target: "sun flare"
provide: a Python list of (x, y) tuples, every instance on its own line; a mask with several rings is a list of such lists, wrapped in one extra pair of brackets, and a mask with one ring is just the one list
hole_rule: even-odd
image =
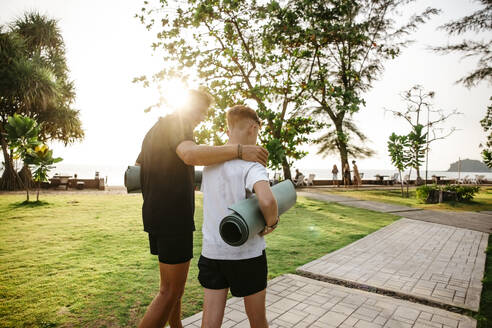
[(178, 79), (171, 79), (162, 83), (161, 88), (162, 98), (165, 105), (169, 107), (173, 111), (182, 107), (186, 103), (188, 96), (188, 92), (189, 88), (182, 80)]

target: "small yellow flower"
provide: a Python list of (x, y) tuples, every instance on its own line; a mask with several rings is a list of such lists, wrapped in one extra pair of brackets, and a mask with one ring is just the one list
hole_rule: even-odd
[(35, 147), (35, 152), (39, 154), (45, 154), (48, 149), (48, 148), (44, 143), (43, 145), (39, 145)]

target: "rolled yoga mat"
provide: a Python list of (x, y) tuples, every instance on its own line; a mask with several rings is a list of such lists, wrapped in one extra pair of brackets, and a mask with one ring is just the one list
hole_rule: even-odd
[[(232, 246), (239, 246), (243, 244), (252, 236), (259, 233), (266, 225), (265, 220), (258, 204), (258, 199), (255, 196), (238, 202), (228, 208), (235, 212), (222, 219), (219, 230), (222, 238), (226, 243)], [(274, 196), (277, 201), (279, 216), (291, 208), (296, 202), (296, 192), (293, 184), (289, 179), (275, 185), (271, 188)]]
[[(141, 167), (139, 166), (129, 166), (125, 172), (124, 177), (124, 183), (128, 193), (141, 193), (140, 171)], [(201, 184), (202, 178), (202, 171), (195, 170), (195, 184)]]

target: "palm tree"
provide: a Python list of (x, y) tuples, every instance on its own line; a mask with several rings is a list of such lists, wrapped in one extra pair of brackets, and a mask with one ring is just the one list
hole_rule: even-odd
[(24, 183), (31, 183), (30, 173), (26, 166), (23, 171), (26, 175), (22, 181), (14, 168), (13, 161), (8, 151), (8, 146), (4, 135), (7, 119), (15, 113), (23, 114), (35, 119), (41, 124), (40, 140), (44, 142), (51, 140), (59, 140), (67, 144), (82, 138), (84, 134), (79, 117), (79, 111), (72, 108), (75, 97), (74, 87), (68, 76), (68, 67), (66, 63), (64, 43), (56, 21), (40, 14), (31, 11), (7, 26), (0, 26), (0, 138), (4, 159), (4, 170), (0, 184), (0, 189), (9, 190), (21, 188)]

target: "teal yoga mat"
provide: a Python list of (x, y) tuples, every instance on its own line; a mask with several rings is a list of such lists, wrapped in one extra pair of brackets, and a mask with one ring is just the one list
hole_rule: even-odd
[[(256, 196), (237, 202), (228, 208), (235, 212), (222, 219), (220, 226), (220, 234), (223, 240), (228, 244), (232, 246), (239, 246), (243, 244), (252, 236), (259, 233), (265, 226), (265, 220), (260, 210)], [(275, 185), (271, 188), (274, 196), (277, 201), (279, 216), (291, 208), (296, 202), (296, 192), (293, 184), (289, 179)]]
[[(125, 172), (124, 177), (124, 183), (128, 193), (140, 193), (141, 191), (140, 171), (141, 167), (139, 166), (129, 166)], [(195, 170), (195, 184), (201, 184), (202, 178), (202, 171)]]

